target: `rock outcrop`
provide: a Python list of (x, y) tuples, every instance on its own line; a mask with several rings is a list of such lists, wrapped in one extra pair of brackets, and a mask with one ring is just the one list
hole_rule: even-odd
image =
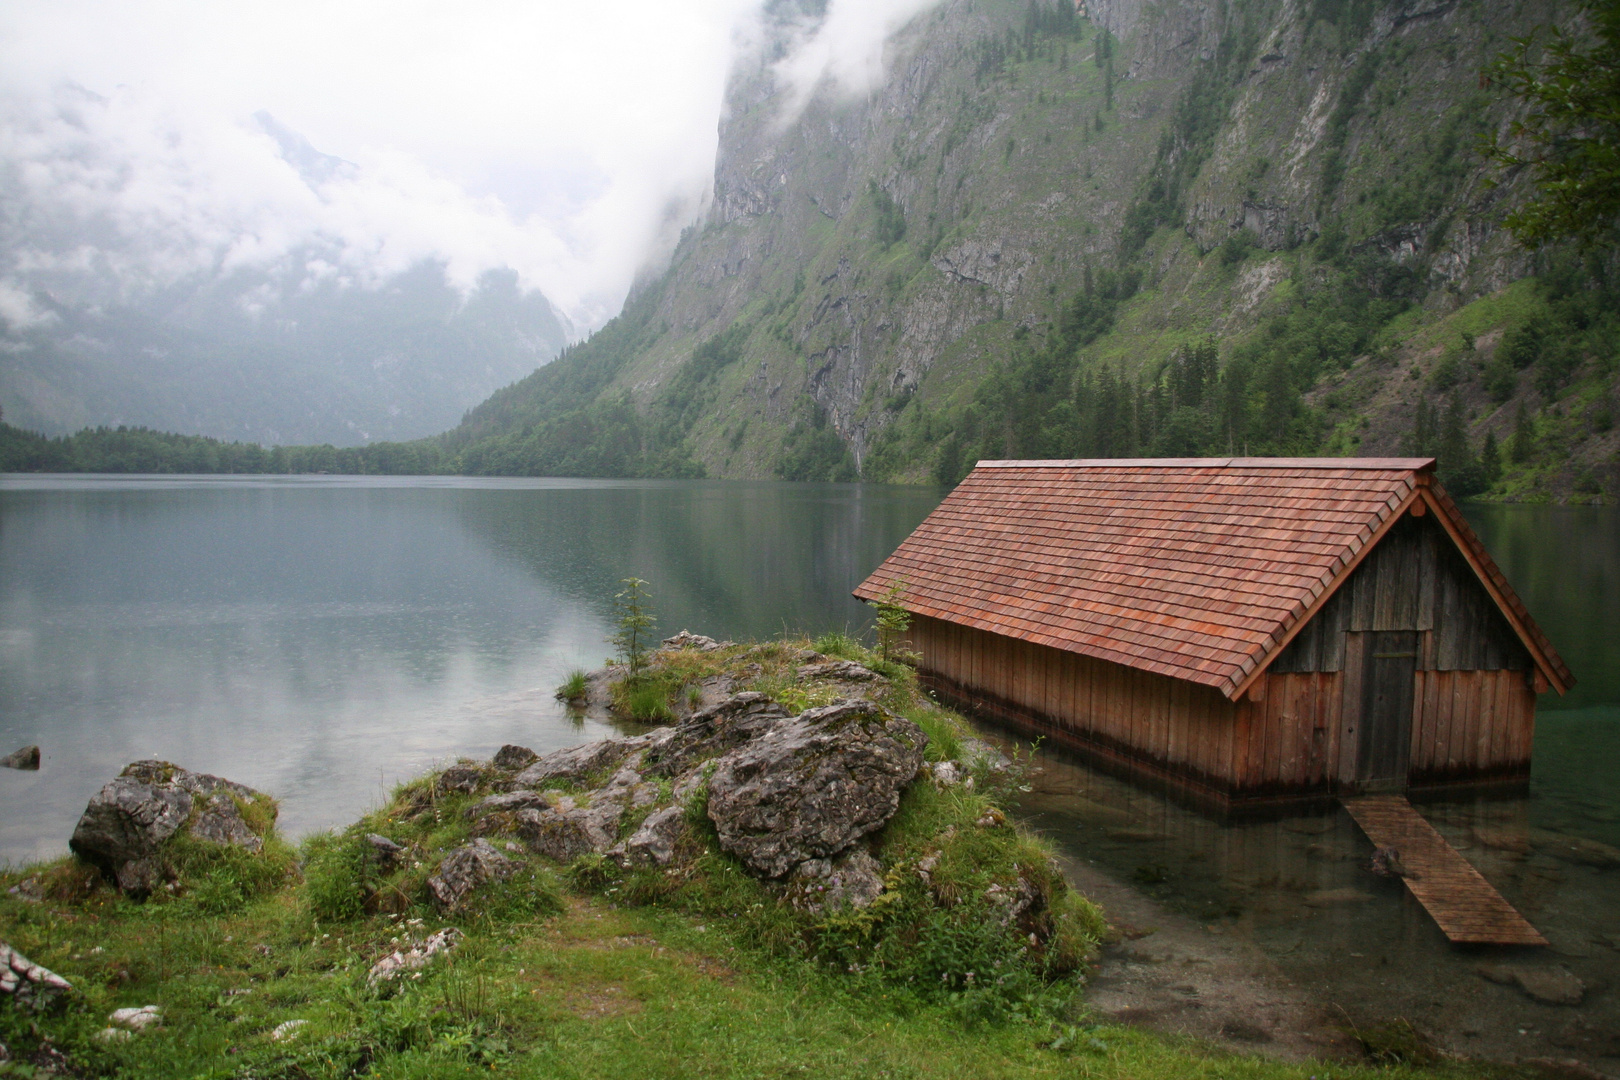
[(503, 880), (517, 871), (518, 864), (495, 849), (487, 839), (479, 838), (449, 853), (441, 863), (437, 873), (427, 881), (427, 888), (440, 910), (450, 912), (458, 909), (469, 895), (478, 887), (489, 881)]
[(708, 813), (716, 827), (722, 848), (738, 856), (750, 869), (766, 877), (779, 878), (807, 859), (825, 859), (843, 852), (859, 838), (883, 826), (898, 808), (901, 791), (918, 776), (928, 738), (913, 722), (895, 716), (868, 702), (855, 700), (806, 711), (720, 758), (710, 781)]
[(20, 1006), (38, 1010), (48, 1007), (72, 988), (66, 979), (31, 961), (4, 942), (0, 942), (0, 994), (7, 995)]
[(41, 760), (40, 748), (36, 745), (29, 745), (20, 748), (12, 753), (0, 758), (0, 767), (29, 771), (35, 771), (39, 769)]
[(443, 909), (451, 909), (510, 862), (484, 838), (505, 836), (519, 841), (529, 852), (565, 864), (588, 854), (604, 855), (623, 867), (666, 866), (677, 858), (694, 796), (708, 784), (707, 813), (724, 848), (760, 877), (782, 879), (796, 870), (804, 907), (869, 903), (882, 889), (881, 867), (857, 846), (861, 838), (882, 827), (896, 812), (903, 789), (920, 775), (927, 736), (914, 724), (864, 699), (842, 700), (795, 715), (765, 694), (751, 691), (732, 695), (676, 724), (634, 737), (602, 740), (537, 756), (509, 746), (494, 763), (461, 762), (435, 779), (434, 791), (481, 795), (464, 810), (480, 840), (449, 855), (428, 888)]
[(195, 773), (166, 762), (146, 759), (129, 765), (91, 799), (70, 840), (72, 851), (113, 878), (126, 893), (143, 897), (161, 884), (169, 871), (162, 858), (163, 847), (184, 829), (193, 839), (259, 851), (263, 841), (241, 812), (247, 806), (258, 806), (273, 822), (276, 812), (275, 801), (265, 794), (217, 776)]

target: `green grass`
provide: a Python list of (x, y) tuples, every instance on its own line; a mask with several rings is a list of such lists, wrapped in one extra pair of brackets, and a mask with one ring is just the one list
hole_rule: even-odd
[(563, 683), (557, 688), (556, 695), (557, 699), (572, 702), (583, 701), (587, 693), (587, 673), (580, 669), (574, 669), (568, 673)]

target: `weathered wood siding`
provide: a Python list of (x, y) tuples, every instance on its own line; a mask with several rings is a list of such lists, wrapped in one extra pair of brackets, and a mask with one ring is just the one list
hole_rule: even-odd
[[(1040, 734), (1149, 775), (1222, 794), (1234, 794), (1235, 722), (1242, 709), (1213, 689), (1072, 653), (921, 616), (915, 618), (908, 637), (923, 658), (920, 667), (931, 686), (976, 712)], [(1279, 755), (1274, 772), (1281, 777), (1284, 761), (1300, 754)], [(1241, 769), (1248, 770), (1249, 743), (1243, 743)], [(1311, 675), (1303, 680), (1324, 682), (1335, 677)], [(1264, 748), (1255, 757), (1263, 775)]]
[(1530, 657), (1473, 573), (1432, 517), (1407, 518), (1395, 526), (1241, 701), (1233, 703), (1212, 688), (928, 617), (917, 616), (909, 634), (929, 683), (962, 705), (1122, 766), (1225, 801), (1325, 794), (1344, 787), (1357, 775), (1357, 737), (1368, 636), (1379, 631), (1417, 631), (1409, 782), (1415, 786), (1498, 779), (1515, 780), (1528, 776), (1535, 701)]
[(1418, 670), (1531, 670), (1532, 660), (1484, 587), (1431, 514), (1420, 518), (1408, 517), (1398, 522), (1268, 669), (1271, 674), (1344, 670), (1346, 637), (1351, 633), (1411, 630), (1419, 631)]

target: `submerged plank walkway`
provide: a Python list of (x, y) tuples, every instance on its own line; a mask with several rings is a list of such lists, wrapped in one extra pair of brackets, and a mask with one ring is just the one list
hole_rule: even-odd
[(1547, 945), (1546, 939), (1514, 908), (1401, 795), (1383, 795), (1344, 799), (1343, 805), (1376, 847), (1395, 849), (1406, 874), (1404, 880), (1409, 891), (1421, 902), (1452, 942), (1486, 944)]

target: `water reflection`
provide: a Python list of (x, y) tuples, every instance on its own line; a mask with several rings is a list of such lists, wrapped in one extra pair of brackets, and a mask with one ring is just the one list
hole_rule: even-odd
[(486, 755), (508, 740), (545, 751), (605, 733), (570, 720), (550, 695), (568, 668), (599, 664), (607, 652), (608, 602), (620, 578), (632, 574), (652, 580), (661, 627), (740, 637), (861, 625), (866, 615), (848, 592), (938, 501), (932, 490), (831, 485), (351, 478), (152, 478), (10, 477), (0, 481), (0, 745), (42, 744), (46, 767), (38, 774), (0, 774), (0, 858), (15, 861), (59, 854), (88, 796), (130, 759), (155, 755), (231, 776), (278, 795), (291, 834), (350, 820), (396, 781), (458, 754)]

